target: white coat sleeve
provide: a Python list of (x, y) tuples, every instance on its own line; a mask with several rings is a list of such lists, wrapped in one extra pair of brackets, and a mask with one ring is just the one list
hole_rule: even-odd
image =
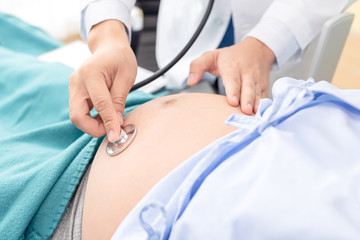
[(341, 12), (354, 2), (356, 0), (274, 0), (268, 8), (258, 23), (246, 36), (250, 36), (258, 39), (267, 45), (274, 53), (276, 57), (276, 62), (273, 67), (276, 68), (291, 60), (300, 60), (302, 52), (306, 47), (320, 32), (325, 22), (332, 17), (335, 16)]
[(103, 21), (111, 19), (115, 19), (121, 21), (125, 25), (129, 39), (131, 38), (130, 34), (131, 24), (131, 18), (130, 14), (131, 10), (134, 6), (136, 0), (84, 0), (82, 5), (81, 16), (81, 26), (80, 33), (83, 39), (87, 42), (89, 32), (92, 27), (93, 26)]

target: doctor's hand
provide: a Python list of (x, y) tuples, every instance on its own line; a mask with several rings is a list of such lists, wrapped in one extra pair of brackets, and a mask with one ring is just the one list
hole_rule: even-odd
[[(120, 133), (120, 127), (123, 123), (123, 115), (126, 99), (129, 92), (134, 83), (137, 71), (137, 64), (135, 56), (129, 44), (125, 28), (122, 23), (115, 20), (108, 20), (93, 27), (89, 35), (89, 48), (93, 54), (82, 65), (78, 70), (71, 75), (70, 79), (69, 92), (70, 96), (69, 101), (69, 107), (70, 119), (78, 128), (94, 137), (100, 137), (107, 133), (110, 143), (118, 140)], [(90, 117), (90, 112), (94, 107), (99, 114), (94, 118)]]
[(202, 56), (191, 62), (188, 82), (188, 86), (192, 86), (198, 83), (205, 72), (209, 72), (214, 75), (222, 78), (226, 93), (228, 103), (235, 107), (240, 105), (242, 112), (249, 115), (257, 112), (258, 106), (261, 98), (268, 96), (270, 70), (275, 59), (274, 53), (263, 42), (251, 37), (247, 37), (241, 42), (232, 46), (204, 53)]

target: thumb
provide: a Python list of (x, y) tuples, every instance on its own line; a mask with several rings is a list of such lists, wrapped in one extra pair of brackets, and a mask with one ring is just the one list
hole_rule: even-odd
[(193, 86), (197, 84), (200, 81), (202, 77), (205, 72), (211, 72), (211, 73), (216, 75), (216, 71), (214, 71), (216, 64), (215, 65), (216, 55), (216, 51), (210, 51), (212, 52), (207, 52), (198, 58), (192, 61), (190, 65), (190, 70), (189, 77), (187, 83), (189, 86)]

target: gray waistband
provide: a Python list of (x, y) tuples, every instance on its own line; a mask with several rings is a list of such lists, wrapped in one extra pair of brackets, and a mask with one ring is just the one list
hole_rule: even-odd
[(53, 235), (50, 239), (53, 240), (80, 240), (82, 232), (82, 221), (83, 207), (86, 187), (90, 170), (90, 166), (89, 166), (81, 180), (75, 194), (68, 205), (58, 226)]

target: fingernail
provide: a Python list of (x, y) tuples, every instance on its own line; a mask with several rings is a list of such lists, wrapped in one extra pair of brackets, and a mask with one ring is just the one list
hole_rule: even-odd
[(116, 141), (115, 136), (115, 132), (112, 130), (111, 129), (108, 133), (108, 141), (111, 142), (115, 142)]
[(190, 73), (188, 79), (188, 84), (190, 84), (195, 81), (195, 73)]
[(253, 107), (251, 103), (248, 103), (247, 106), (250, 112), (253, 112)]
[(237, 106), (239, 104), (239, 100), (237, 96), (233, 95), (231, 98), (231, 99)]

